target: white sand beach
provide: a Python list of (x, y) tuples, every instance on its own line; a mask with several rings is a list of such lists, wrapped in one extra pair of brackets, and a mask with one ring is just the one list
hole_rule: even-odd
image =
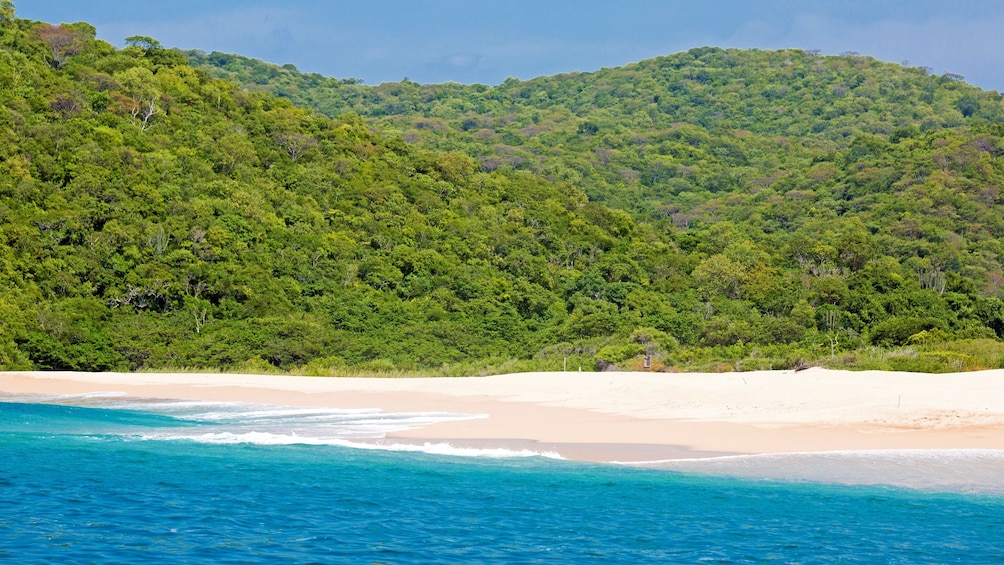
[(249, 402), (280, 405), (343, 408), (377, 408), (387, 412), (434, 411), (487, 415), (487, 418), (439, 423), (392, 434), (395, 441), (441, 441), (470, 446), (506, 446), (556, 452), (567, 458), (594, 461), (634, 461), (691, 457), (696, 453), (770, 453), (884, 449), (1004, 449), (1004, 370), (932, 375), (911, 373), (835, 371), (816, 368), (800, 371), (774, 371), (714, 374), (597, 372), (531, 373), (462, 378), (385, 379), (213, 374), (30, 372), (0, 372), (0, 393), (60, 395), (115, 391), (140, 397)]

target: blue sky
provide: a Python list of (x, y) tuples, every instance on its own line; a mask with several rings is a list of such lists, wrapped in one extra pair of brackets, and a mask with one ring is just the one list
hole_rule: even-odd
[(888, 61), (930, 67), (933, 73), (954, 72), (985, 89), (1004, 91), (1004, 69), (999, 56), (1004, 50), (1004, 1), (996, 0), (717, 0), (633, 0), (607, 1), (575, 0), (283, 0), (173, 0), (169, 2), (124, 2), (120, 0), (15, 0), (18, 17), (55, 23), (85, 21), (97, 26), (99, 37), (119, 46), (130, 35), (149, 35), (169, 47), (238, 53), (280, 64), (293, 63), (301, 70), (342, 78), (359, 78), (369, 85), (406, 78), (425, 83), (447, 82), (497, 84), (510, 76), (522, 79), (573, 71), (589, 71), (704, 46), (774, 49), (792, 47), (821, 50), (825, 55), (853, 51)]

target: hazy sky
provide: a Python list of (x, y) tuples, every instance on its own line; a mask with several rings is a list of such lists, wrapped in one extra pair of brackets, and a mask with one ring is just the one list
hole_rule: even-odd
[(359, 78), (368, 84), (409, 79), (425, 83), (454, 82), (496, 84), (511, 76), (523, 79), (572, 71), (589, 71), (704, 46), (774, 49), (792, 47), (821, 50), (825, 55), (851, 51), (889, 61), (930, 67), (936, 75), (948, 71), (963, 75), (970, 84), (1004, 92), (1004, 31), (1004, 0), (688, 0), (495, 0), (271, 0), (173, 0), (169, 2), (124, 2), (120, 0), (15, 0), (18, 17), (55, 23), (85, 21), (97, 26), (99, 37), (120, 46), (129, 35), (149, 35), (169, 47), (238, 53), (280, 64), (293, 63), (301, 70), (342, 78)]

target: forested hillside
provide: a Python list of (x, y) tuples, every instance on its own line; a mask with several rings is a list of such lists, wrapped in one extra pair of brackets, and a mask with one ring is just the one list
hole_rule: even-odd
[[(420, 85), (410, 82), (363, 86), (354, 81), (326, 78), (233, 55), (188, 53), (193, 65), (241, 82), (248, 90), (266, 90), (333, 115), (352, 110), (420, 147), (458, 150), (478, 158), (482, 170), (524, 170), (581, 187), (591, 200), (631, 212), (636, 220), (667, 234), (690, 258), (689, 288), (705, 311), (699, 339), (684, 342), (714, 345), (764, 341), (765, 325), (790, 323), (798, 305), (809, 305), (816, 323), (808, 332), (777, 339), (822, 342), (831, 351), (871, 344), (920, 346), (924, 340), (944, 341), (943, 332), (959, 336), (999, 334), (1001, 209), (1002, 97), (970, 86), (954, 75), (931, 76), (926, 69), (884, 63), (856, 54), (826, 57), (805, 51), (745, 51), (704, 48), (612, 69), (519, 81), (511, 79), (498, 86)], [(948, 321), (945, 311), (973, 313), (981, 321), (975, 327)], [(767, 280), (781, 303), (758, 298), (753, 279)], [(920, 296), (932, 292), (939, 306), (929, 310)]]
[(192, 64), (215, 75), (238, 81), (248, 90), (270, 92), (334, 117), (350, 110), (420, 146), (462, 151), (477, 158), (484, 171), (507, 166), (582, 185), (590, 198), (624, 208), (652, 213), (684, 193), (686, 201), (709, 201), (717, 193), (746, 191), (752, 185), (773, 185), (778, 179), (790, 186), (821, 180), (806, 177), (813, 165), (840, 158), (854, 142), (888, 153), (889, 145), (924, 134), (1004, 121), (1001, 95), (978, 90), (953, 76), (930, 77), (925, 69), (899, 66), (856, 55), (825, 57), (801, 51), (745, 51), (704, 48), (617, 68), (521, 81), (510, 79), (495, 87), (456, 84), (424, 85), (408, 82), (366, 86), (347, 81), (311, 75), (235, 55), (188, 53)]
[(1001, 246), (1001, 98), (956, 80), (855, 56), (823, 57), (797, 51), (776, 52), (701, 50), (593, 73), (508, 81), (497, 87), (403, 83), (368, 87), (230, 56), (181, 53), (146, 37), (132, 37), (122, 50), (96, 39), (91, 25), (30, 22), (3, 13), (0, 24), (0, 368), (131, 370), (178, 368), (341, 374), (420, 372), (458, 375), (529, 368), (641, 367), (643, 353), (664, 369), (783, 368), (802, 364), (944, 370), (1004, 365)]

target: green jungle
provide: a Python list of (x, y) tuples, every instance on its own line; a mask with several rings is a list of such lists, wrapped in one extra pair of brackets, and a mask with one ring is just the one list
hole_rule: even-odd
[(723, 371), (825, 367), (942, 372), (1004, 367), (1004, 98), (967, 84), (960, 76), (879, 61), (863, 55), (703, 48), (593, 72), (508, 80), (496, 86), (402, 82), (371, 86), (227, 54), (170, 50), (151, 37), (131, 36), (121, 50), (100, 39), (87, 23), (53, 25), (16, 18), (11, 0), (1, 1), (0, 18), (0, 369), (15, 370), (280, 372), (307, 375), (458, 376), (534, 370)]

